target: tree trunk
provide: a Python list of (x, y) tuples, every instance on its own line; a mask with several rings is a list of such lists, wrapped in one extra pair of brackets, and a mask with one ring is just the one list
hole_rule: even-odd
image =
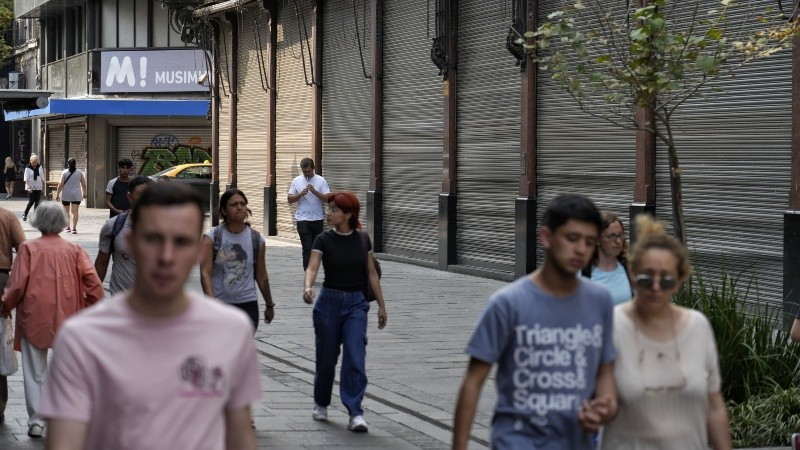
[(667, 125), (669, 143), (667, 142), (669, 160), (671, 197), (672, 201), (673, 223), (675, 235), (685, 246), (686, 244), (685, 223), (682, 202), (682, 190), (681, 171), (676, 149), (674, 143), (669, 125)]

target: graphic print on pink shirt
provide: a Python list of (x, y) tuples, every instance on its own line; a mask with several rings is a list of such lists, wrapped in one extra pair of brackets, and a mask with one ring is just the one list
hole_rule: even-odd
[(201, 356), (194, 355), (188, 357), (180, 367), (180, 378), (184, 385), (188, 385), (180, 393), (180, 397), (193, 398), (200, 398), (223, 397), (225, 386), (224, 372), (221, 366), (216, 366), (212, 368), (207, 367), (205, 362)]

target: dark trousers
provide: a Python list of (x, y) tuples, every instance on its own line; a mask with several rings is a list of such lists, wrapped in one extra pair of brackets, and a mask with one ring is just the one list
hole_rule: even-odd
[(26, 207), (24, 212), (24, 216), (27, 216), (32, 206), (34, 206), (34, 210), (38, 206), (41, 200), (41, 196), (42, 192), (41, 190), (32, 190), (29, 195), (29, 201)]
[[(2, 422), (4, 413), (8, 400), (7, 376), (0, 376), (0, 422)], [(9, 274), (0, 272), (0, 293), (4, 290), (9, 278)]]
[(252, 302), (236, 303), (231, 303), (230, 305), (237, 308), (242, 310), (248, 315), (252, 322), (254, 327), (254, 334), (258, 327), (259, 315), (258, 305), (257, 301), (250, 301)]
[(323, 220), (319, 220), (317, 221), (297, 221), (297, 229), (301, 242), (302, 248), (303, 266), (304, 270), (307, 268), (313, 243), (317, 236), (323, 232)]

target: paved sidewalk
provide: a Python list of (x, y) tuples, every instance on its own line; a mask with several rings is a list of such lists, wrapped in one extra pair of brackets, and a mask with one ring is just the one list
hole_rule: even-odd
[[(489, 295), (505, 283), (498, 281), (440, 271), (382, 260), (383, 277), (382, 284), (387, 301), (389, 323), (383, 331), (378, 330), (374, 309), (370, 316), (367, 370), (369, 385), (364, 405), (370, 429), (369, 434), (354, 434), (346, 430), (347, 415), (335, 388), (329, 423), (314, 422), (311, 418), (314, 348), (311, 307), (302, 302), (302, 267), (299, 244), (285, 240), (268, 239), (267, 262), (277, 316), (271, 325), (260, 324), (256, 337), (265, 398), (253, 407), (260, 448), (311, 449), (346, 448), (393, 450), (398, 449), (443, 449), (449, 447), (453, 410), (458, 388), (466, 366), (465, 343)], [(0, 425), (0, 449), (44, 449), (43, 441), (27, 437), (26, 415), (21, 371), (9, 378), (10, 397), (5, 423)], [(99, 229), (107, 217), (107, 211), (81, 207), (78, 234), (62, 236), (80, 243), (93, 258), (97, 254)], [(487, 448), (488, 429), (495, 393), (492, 381), (484, 389), (470, 449)], [(0, 201), (0, 206), (14, 211), (21, 218), (26, 201), (13, 199)], [(38, 238), (40, 234), (28, 223), (22, 223), (28, 239)], [(196, 269), (189, 283), (190, 288), (200, 290), (199, 273)]]

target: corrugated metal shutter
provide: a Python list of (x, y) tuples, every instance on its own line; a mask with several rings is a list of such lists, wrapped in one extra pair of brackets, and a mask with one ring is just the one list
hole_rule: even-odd
[(304, 23), (310, 39), (312, 30), (313, 11), (309, 0), (298, 0), (296, 4), (302, 17), (297, 17), (293, 5), (288, 4), (278, 7), (277, 65), (276, 151), (277, 221), (278, 236), (297, 238), (294, 226), (294, 205), (289, 205), (283, 193), (287, 192), (292, 179), (300, 173), (299, 163), (302, 158), (312, 156), (311, 148), (312, 88), (307, 86), (303, 71), (305, 67), (310, 83), (311, 75), (307, 46), (312, 40), (305, 41)]
[(254, 214), (249, 218), (250, 223), (263, 233), (264, 186), (268, 162), (268, 152), (267, 143), (269, 128), (268, 115), (264, 112), (268, 104), (268, 95), (265, 89), (266, 83), (267, 66), (269, 59), (267, 48), (269, 41), (269, 13), (259, 6), (255, 6), (247, 8), (241, 12), (241, 34), (239, 40), (238, 71), (239, 81), (238, 85), (239, 91), (237, 115), (237, 155), (238, 187), (244, 191), (248, 198), (248, 206)]
[[(48, 172), (48, 181), (52, 181), (56, 182), (60, 181), (60, 176), (66, 165), (66, 157), (65, 140), (66, 127), (62, 124), (56, 125), (48, 125), (48, 135), (47, 160), (44, 164)], [(41, 154), (40, 159), (41, 162)]]
[[(591, 198), (600, 209), (615, 212), (623, 221), (627, 232), (628, 228), (628, 210), (632, 202), (635, 183), (636, 141), (635, 132), (621, 128), (581, 111), (577, 104), (552, 76), (551, 71), (540, 71), (537, 80), (538, 121), (537, 146), (537, 179), (539, 224), (548, 202), (558, 195), (566, 193), (582, 194)], [(539, 5), (539, 22), (545, 22), (549, 14), (563, 7), (564, 0), (540, 0)], [(537, 245), (537, 261), (541, 263), (544, 257), (542, 249)]]
[(459, 3), (458, 107), (457, 258), (459, 264), (482, 267), (509, 273), (514, 269), (515, 227), (514, 213), (521, 171), (520, 144), (520, 129), (521, 87), (520, 74), (505, 46), (505, 39), (511, 19), (510, 9), (501, 3), (470, 0)]
[(221, 22), (219, 46), (215, 54), (217, 61), (219, 85), (219, 99), (218, 122), (219, 136), (218, 149), (215, 149), (213, 156), (218, 158), (219, 174), (219, 185), (220, 193), (224, 192), (228, 179), (230, 155), (230, 148), (231, 94), (231, 88), (229, 76), (232, 66), (236, 62), (232, 60), (232, 29), (226, 22)]
[[(130, 158), (134, 164), (134, 174), (149, 175), (175, 165), (196, 162), (202, 162), (205, 158), (205, 153), (210, 146), (211, 138), (211, 130), (210, 126), (200, 127), (117, 127), (116, 132), (116, 143), (117, 157), (115, 161), (122, 158)], [(153, 147), (161, 148), (168, 147), (173, 154), (163, 158), (157, 156), (155, 160), (147, 153), (147, 149)], [(193, 152), (188, 159), (183, 155), (178, 156), (175, 152), (177, 146), (194, 147), (202, 149), (203, 153)], [(157, 138), (155, 143), (153, 138)]]
[[(368, 0), (337, 0), (323, 2), (323, 51), (322, 84), (323, 88), (322, 105), (322, 150), (324, 174), (332, 191), (352, 191), (358, 198), (362, 206), (361, 222), (366, 224), (366, 193), (369, 188), (370, 160), (370, 81), (364, 77), (359, 54), (359, 39), (366, 68), (371, 66), (371, 50), (367, 38), (370, 34)], [(355, 19), (359, 22), (357, 36)], [(356, 16), (354, 20), (354, 3)]]
[(86, 129), (83, 122), (78, 125), (69, 126), (68, 130), (69, 139), (68, 143), (69, 149), (68, 148), (67, 158), (74, 158), (76, 161), (76, 167), (86, 173), (87, 167)]
[(426, 9), (431, 2), (424, 0), (403, 0), (384, 3), (384, 86), (383, 155), (383, 218), (384, 248), (385, 252), (426, 260), (436, 260), (438, 253), (438, 197), (441, 190), (442, 172), (443, 117), (442, 81), (429, 57), (432, 36), (428, 34)]
[[(734, 276), (743, 274), (739, 283), (744, 289), (753, 274), (758, 284), (751, 287), (750, 300), (755, 301), (756, 288), (761, 301), (780, 309), (782, 300), (783, 213), (788, 204), (791, 163), (791, 51), (786, 51), (771, 58), (744, 68), (733, 77), (714, 82), (725, 92), (691, 100), (679, 108), (672, 121), (682, 172), (683, 196), (687, 241), (698, 270), (707, 282), (717, 282), (723, 269)], [(667, 149), (666, 145), (657, 142), (657, 215), (672, 223)], [(729, 15), (730, 30), (757, 26), (757, 15), (752, 11), (763, 11), (774, 3), (760, 0), (748, 7), (751, 14), (747, 17)], [(689, 7), (695, 2), (678, 3), (676, 11), (684, 21), (690, 14)], [(700, 7), (709, 10), (714, 2), (708, 1)]]

